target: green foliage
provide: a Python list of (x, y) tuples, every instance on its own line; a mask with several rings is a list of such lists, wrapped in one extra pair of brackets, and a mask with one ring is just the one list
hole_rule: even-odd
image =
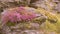
[(5, 25), (9, 26), (14, 26), (16, 24), (14, 23), (10, 22)]

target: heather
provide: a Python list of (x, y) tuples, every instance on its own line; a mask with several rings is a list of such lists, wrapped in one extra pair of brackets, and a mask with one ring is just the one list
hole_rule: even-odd
[(36, 14), (37, 13), (34, 13), (31, 11), (26, 10), (24, 7), (19, 7), (15, 9), (14, 8), (10, 10), (10, 9), (6, 11), (2, 12), (1, 17), (1, 21), (2, 23), (13, 22), (14, 23), (15, 22), (16, 23), (22, 21), (31, 21), (29, 20), (33, 19), (37, 17)]

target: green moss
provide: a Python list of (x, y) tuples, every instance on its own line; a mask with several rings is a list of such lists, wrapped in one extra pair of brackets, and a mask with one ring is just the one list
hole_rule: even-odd
[(52, 31), (56, 31), (57, 29), (55, 25), (50, 23), (48, 22), (50, 21), (46, 21), (46, 29)]

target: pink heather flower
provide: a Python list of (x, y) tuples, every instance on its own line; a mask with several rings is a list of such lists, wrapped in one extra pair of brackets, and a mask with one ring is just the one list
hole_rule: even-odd
[(1, 19), (2, 23), (7, 23), (8, 21), (12, 22), (23, 21), (21, 20), (25, 21), (30, 20), (36, 17), (37, 17), (36, 14), (31, 11), (31, 12), (26, 9), (23, 7), (18, 7), (18, 8), (6, 11), (2, 12), (2, 14), (0, 15), (2, 15)]

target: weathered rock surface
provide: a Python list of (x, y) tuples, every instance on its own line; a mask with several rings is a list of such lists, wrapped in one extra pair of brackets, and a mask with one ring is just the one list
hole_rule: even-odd
[[(2, 27), (2, 29), (0, 31), (2, 34), (57, 34), (55, 32), (49, 32), (50, 31), (44, 30), (45, 29), (45, 26), (46, 25), (45, 22), (47, 18), (44, 16), (45, 15), (37, 14), (38, 18), (36, 18), (37, 19), (31, 22), (26, 22), (26, 23), (19, 23), (14, 26), (7, 26), (6, 24), (5, 26)], [(28, 11), (33, 11), (34, 12), (35, 11), (35, 8), (42, 8), (48, 11), (51, 11), (51, 8), (52, 8), (52, 10), (54, 10), (54, 13), (57, 10), (58, 12), (60, 12), (60, 1), (59, 0), (52, 0), (52, 1), (48, 1), (48, 0), (37, 0), (35, 1), (35, 0), (32, 1), (32, 0), (26, 0), (26, 1), (23, 0), (0, 0), (0, 12), (2, 12), (3, 11), (3, 9), (6, 9), (6, 8), (12, 8), (12, 7), (25, 6), (25, 5), (28, 5), (29, 7), (33, 7), (33, 8), (29, 8), (29, 9), (27, 9)], [(49, 20), (51, 23), (54, 22), (54, 23), (58, 21), (54, 20), (53, 19)], [(40, 27), (44, 27), (44, 29)], [(27, 2), (25, 3), (25, 2)], [(56, 5), (55, 4), (56, 3)], [(20, 2), (19, 1), (20, 1)], [(31, 1), (31, 2), (30, 1)], [(34, 2), (33, 1), (34, 1)], [(27, 4), (26, 3), (27, 3)]]

